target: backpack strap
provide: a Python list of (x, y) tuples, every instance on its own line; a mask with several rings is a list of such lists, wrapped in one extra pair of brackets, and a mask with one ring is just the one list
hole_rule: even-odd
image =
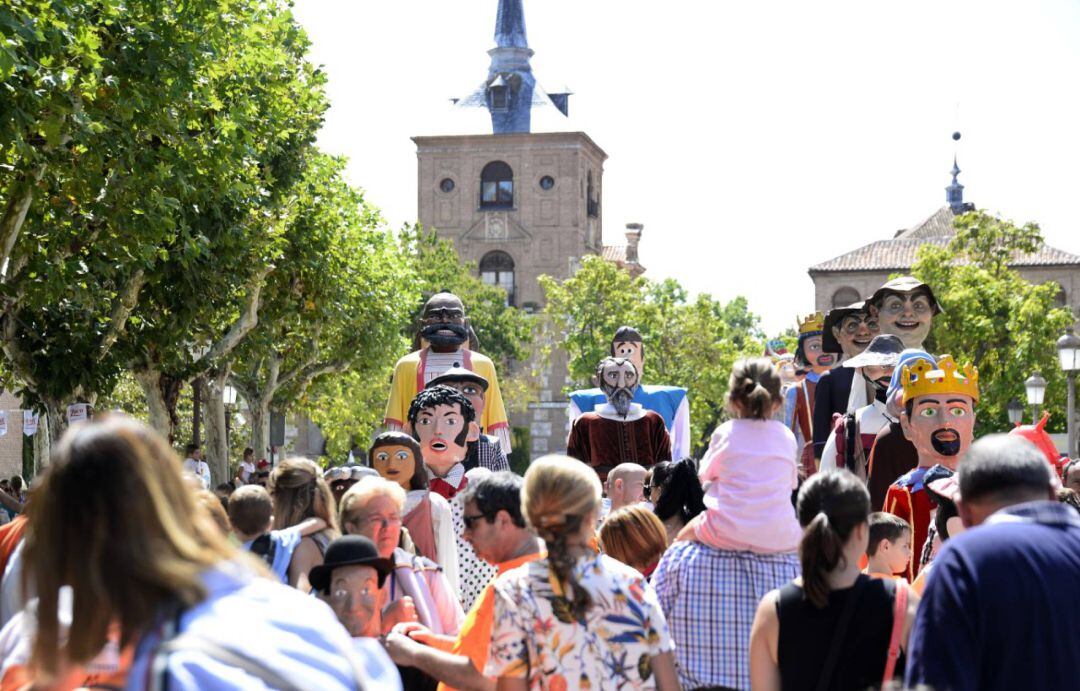
[(900, 650), (900, 640), (903, 630), (903, 626), (906, 620), (908, 588), (906, 584), (890, 578), (893, 585), (894, 593), (893, 598), (893, 623), (882, 684), (890, 682), (893, 678)]

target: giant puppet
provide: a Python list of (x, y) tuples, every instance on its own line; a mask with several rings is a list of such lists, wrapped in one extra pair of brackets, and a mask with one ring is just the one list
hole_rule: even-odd
[(390, 431), (403, 430), (410, 402), (429, 382), (455, 366), (479, 373), (487, 382), (483, 414), (477, 421), (483, 431), (498, 438), (502, 449), (506, 454), (511, 451), (509, 423), (504, 407), (494, 365), (490, 359), (469, 347), (471, 330), (462, 301), (451, 293), (443, 292), (432, 296), (423, 307), (417, 341), (418, 349), (399, 359), (395, 366), (390, 396), (384, 417), (384, 426)]
[[(822, 350), (840, 357), (845, 362), (861, 354), (880, 331), (877, 317), (869, 312), (865, 302), (861, 301), (844, 307), (835, 308), (829, 311), (824, 320), (822, 339)], [(835, 367), (821, 376), (815, 388), (812, 423), (815, 458), (820, 459), (825, 444), (832, 427), (833, 415), (850, 412), (862, 406), (848, 406), (854, 381), (863, 381), (855, 376), (855, 369), (850, 367)]]
[(796, 366), (809, 370), (802, 382), (789, 389), (785, 395), (785, 421), (796, 437), (800, 454), (799, 462), (803, 476), (812, 475), (816, 470), (813, 449), (813, 410), (816, 388), (821, 376), (836, 364), (836, 355), (823, 351), (824, 316), (819, 312), (808, 316), (799, 323), (798, 343), (795, 355)]
[(942, 310), (929, 286), (918, 279), (910, 276), (905, 276), (890, 280), (881, 286), (867, 301), (871, 314), (876, 315), (881, 333), (889, 333), (900, 337), (907, 349), (922, 349), (931, 328), (933, 317), (942, 312)]
[(663, 418), (656, 412), (644, 409), (640, 404), (633, 402), (633, 394), (638, 385), (638, 375), (635, 365), (628, 359), (609, 357), (599, 363), (596, 370), (596, 380), (608, 401), (591, 412), (584, 413), (573, 422), (567, 444), (567, 455), (580, 460), (594, 468), (602, 481), (606, 481), (608, 472), (622, 463), (635, 463), (647, 467), (672, 458), (670, 440)]
[[(689, 406), (686, 389), (678, 386), (658, 385), (645, 385), (640, 383), (634, 391), (632, 402), (639, 404), (645, 409), (653, 411), (661, 416), (670, 435), (673, 457), (677, 459), (690, 456), (691, 439)], [(644, 357), (643, 337), (637, 329), (629, 326), (622, 326), (616, 332), (610, 344), (610, 357), (630, 359), (638, 373), (639, 379), (644, 377), (643, 361)], [(572, 422), (584, 413), (591, 412), (608, 401), (601, 387), (571, 392), (569, 414)]]
[(884, 510), (906, 520), (912, 527), (912, 557), (906, 576), (909, 581), (917, 575), (919, 561), (936, 505), (924, 485), (927, 472), (938, 464), (954, 472), (972, 443), (976, 405), (979, 398), (977, 369), (972, 365), (966, 365), (962, 372), (949, 354), (938, 359), (936, 366), (925, 360), (920, 359), (904, 366), (901, 375), (904, 408), (901, 412), (901, 424), (904, 435), (912, 442), (918, 454), (918, 465), (892, 483), (886, 495)]

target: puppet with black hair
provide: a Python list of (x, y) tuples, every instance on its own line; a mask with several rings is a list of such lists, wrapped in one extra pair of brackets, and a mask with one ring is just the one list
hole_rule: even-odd
[(452, 515), (458, 563), (458, 578), (456, 583), (463, 608), (468, 610), (487, 584), (496, 574), (495, 567), (478, 558), (470, 545), (463, 537), (465, 529), (464, 510), (461, 493), (468, 484), (465, 465), (470, 443), (476, 442), (480, 436), (475, 410), (467, 397), (457, 389), (438, 384), (420, 391), (412, 401), (407, 414), (408, 430), (417, 441), (421, 449), (430, 489), (448, 501)]
[(452, 368), (463, 368), (479, 374), (489, 383), (484, 395), (485, 403), (483, 412), (476, 421), (483, 431), (498, 438), (503, 452), (508, 454), (511, 450), (510, 430), (494, 364), (490, 359), (475, 350), (475, 338), (461, 300), (450, 292), (441, 292), (432, 296), (423, 307), (415, 340), (416, 350), (396, 361), (390, 394), (384, 417), (384, 427), (391, 432), (404, 429), (410, 401), (430, 382)]
[(809, 371), (803, 380), (785, 393), (785, 422), (795, 435), (799, 452), (800, 475), (807, 477), (816, 472), (813, 440), (813, 418), (816, 387), (822, 375), (836, 364), (837, 357), (823, 350), (824, 314), (817, 312), (799, 321), (799, 332), (795, 357), (795, 366)]
[(633, 403), (634, 392), (638, 385), (637, 369), (630, 359), (609, 357), (600, 361), (596, 370), (596, 379), (608, 402), (591, 412), (584, 413), (573, 422), (567, 443), (567, 455), (582, 461), (594, 468), (604, 482), (609, 471), (622, 463), (635, 463), (647, 468), (659, 462), (671, 459), (671, 443), (663, 418), (656, 412), (644, 409), (641, 404)]
[(406, 491), (406, 501), (403, 511), (403, 523), (418, 553), (440, 565), (452, 585), (458, 582), (458, 555), (454, 533), (451, 507), (444, 497), (430, 491), (427, 472), (424, 467), (422, 450), (418, 442), (411, 436), (403, 432), (385, 432), (375, 438), (368, 452), (368, 462), (382, 477), (401, 486)]
[[(640, 405), (646, 410), (654, 411), (661, 416), (671, 439), (672, 452), (675, 457), (685, 457), (690, 455), (691, 438), (689, 405), (686, 388), (667, 385), (646, 385), (640, 383), (634, 391), (632, 402)], [(622, 326), (616, 332), (610, 344), (610, 357), (629, 359), (634, 364), (640, 378), (644, 377), (643, 363), (645, 351), (642, 334), (631, 326)], [(570, 397), (569, 415), (572, 423), (584, 413), (591, 412), (608, 401), (600, 387), (571, 392)]]

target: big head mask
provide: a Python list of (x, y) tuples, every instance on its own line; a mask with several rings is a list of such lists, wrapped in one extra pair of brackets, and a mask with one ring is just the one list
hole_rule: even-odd
[(975, 421), (975, 405), (978, 400), (977, 370), (970, 364), (961, 372), (950, 355), (940, 357), (936, 368), (927, 361), (919, 360), (903, 368), (904, 411), (900, 418), (904, 434), (917, 449), (919, 467), (930, 467), (938, 463), (953, 470), (971, 446)]
[(425, 305), (421, 317), (420, 336), (430, 344), (432, 349), (437, 352), (452, 352), (458, 350), (469, 338), (469, 329), (463, 304), (459, 298), (451, 293), (443, 292), (432, 296)]
[(441, 385), (421, 390), (411, 404), (408, 414), (409, 431), (420, 444), (424, 463), (439, 477), (445, 476), (455, 464), (464, 460), (468, 451), (468, 443), (479, 439), (479, 428), (475, 420), (475, 411), (466, 397), (457, 390)]
[(596, 371), (597, 383), (617, 413), (624, 418), (628, 415), (633, 397), (638, 385), (638, 373), (633, 363), (629, 359), (608, 357), (602, 360), (598, 365)]

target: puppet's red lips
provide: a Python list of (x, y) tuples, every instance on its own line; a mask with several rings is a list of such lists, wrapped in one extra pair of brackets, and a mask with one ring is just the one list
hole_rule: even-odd
[(386, 475), (397, 475), (401, 472), (400, 471), (396, 469), (386, 469), (388, 470), (384, 471)]
[(437, 441), (431, 443), (430, 446), (434, 451), (443, 451), (447, 449), (447, 444), (443, 442)]

